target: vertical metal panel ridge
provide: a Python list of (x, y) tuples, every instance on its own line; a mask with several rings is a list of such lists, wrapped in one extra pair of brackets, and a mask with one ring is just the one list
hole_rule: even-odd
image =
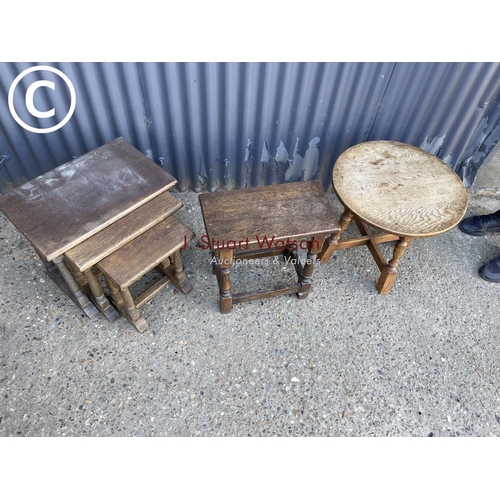
[[(354, 144), (368, 140), (387, 139), (410, 143), (428, 150), (442, 158), (470, 184), (500, 139), (500, 63), (405, 63), (383, 62), (361, 63), (296, 62), (170, 63), (56, 63), (0, 63), (0, 157), (9, 159), (0, 163), (0, 177), (4, 189), (22, 183), (119, 136), (124, 138), (178, 179), (180, 190), (208, 190), (229, 189), (318, 178), (326, 189), (330, 188), (333, 165), (340, 154)], [(48, 134), (37, 134), (24, 129), (11, 116), (7, 103), (8, 91), (15, 78), (24, 70), (40, 64), (51, 66), (62, 71), (74, 84), (77, 96), (76, 110), (70, 121), (59, 130)], [(37, 105), (42, 109), (65, 110), (68, 91), (36, 90)], [(41, 127), (48, 121), (28, 115), (23, 94), (35, 78), (34, 74), (21, 84), (14, 100), (25, 118)], [(52, 79), (52, 73), (42, 72), (41, 78)]]

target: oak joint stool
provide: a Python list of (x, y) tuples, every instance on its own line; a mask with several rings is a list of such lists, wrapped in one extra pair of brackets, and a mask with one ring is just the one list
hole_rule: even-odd
[[(338, 222), (319, 181), (306, 181), (203, 194), (199, 197), (209, 245), (213, 255), (212, 262), (213, 273), (217, 276), (220, 296), (220, 311), (225, 314), (230, 312), (233, 304), (264, 298), (296, 293), (299, 299), (305, 299), (309, 294), (316, 255), (320, 251), (326, 236), (340, 232)], [(296, 283), (274, 287), (270, 289), (232, 294), (231, 289), (230, 271), (235, 259), (259, 259), (282, 255), (286, 262), (293, 260), (298, 279)], [(303, 266), (299, 263), (297, 248), (307, 249), (307, 258)]]

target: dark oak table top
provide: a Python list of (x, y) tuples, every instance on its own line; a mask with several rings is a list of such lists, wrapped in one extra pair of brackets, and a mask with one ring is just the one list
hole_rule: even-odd
[(275, 240), (305, 238), (316, 235), (332, 234), (340, 231), (337, 219), (319, 181), (306, 181), (203, 194), (199, 198), (208, 238), (221, 242), (244, 241), (248, 238), (247, 245), (259, 244), (265, 236), (270, 241), (274, 236)]
[(458, 224), (463, 217), (467, 208), (468, 198), (464, 185), (456, 173), (439, 158), (412, 145), (390, 141), (369, 141), (349, 148), (336, 161), (332, 175), (333, 185), (339, 199), (354, 213), (366, 223), (385, 232), (407, 237), (429, 237), (448, 231)]
[(5, 194), (0, 197), (0, 209), (46, 260), (51, 261), (83, 241), (176, 184), (176, 180), (151, 160), (122, 138), (118, 138), (65, 164)]

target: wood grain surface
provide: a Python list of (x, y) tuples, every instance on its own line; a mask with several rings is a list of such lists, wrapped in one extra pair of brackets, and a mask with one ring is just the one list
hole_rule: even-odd
[(329, 234), (340, 231), (337, 220), (319, 181), (306, 181), (228, 191), (224, 191), (199, 195), (199, 199), (208, 237), (221, 241), (244, 241), (247, 237), (250, 245), (257, 243), (265, 236), (269, 240), (273, 237), (283, 239), (305, 237), (316, 234)]
[(88, 269), (121, 247), (180, 209), (184, 205), (168, 192), (164, 192), (89, 238), (67, 252), (64, 256), (81, 271)]
[(0, 209), (16, 227), (46, 259), (50, 261), (176, 184), (176, 180), (164, 170), (122, 138), (118, 138), (55, 169), (5, 194), (0, 197)]
[(369, 141), (352, 147), (343, 153), (336, 162), (332, 174), (333, 186), (341, 202), (368, 224), (383, 231), (402, 236), (417, 237), (433, 236), (448, 231), (460, 222), (466, 211), (468, 199), (466, 191), (461, 180), (449, 166), (437, 157), (414, 146), (390, 141)]
[(139, 279), (149, 271), (167, 259), (173, 252), (182, 248), (186, 242), (191, 241), (194, 237), (194, 233), (174, 217), (170, 216), (119, 249), (98, 263), (97, 267), (113, 280), (121, 289), (126, 288)]

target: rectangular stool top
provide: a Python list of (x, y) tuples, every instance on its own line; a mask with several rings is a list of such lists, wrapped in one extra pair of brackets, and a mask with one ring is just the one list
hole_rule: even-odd
[(192, 240), (195, 236), (193, 232), (179, 221), (172, 215), (125, 245), (98, 263), (97, 267), (115, 282), (121, 289), (127, 288), (159, 264), (163, 262), (177, 250), (183, 248), (186, 243)]
[(297, 182), (204, 194), (199, 195), (199, 199), (210, 244), (213, 250), (212, 239), (220, 245), (231, 241), (236, 242), (246, 241), (246, 245), (260, 244), (265, 237), (267, 241), (291, 238), (289, 239), (306, 238), (312, 236), (340, 232), (339, 224), (320, 182), (316, 181)]
[(124, 245), (149, 229), (181, 208), (184, 204), (168, 192), (164, 192), (102, 230), (66, 252), (65, 257), (69, 260), (81, 271), (85, 271)]
[(52, 260), (154, 197), (174, 186), (178, 182), (160, 167), (122, 138), (117, 139), (64, 164), (5, 194), (0, 197), (0, 209), (15, 226), (48, 261)]

